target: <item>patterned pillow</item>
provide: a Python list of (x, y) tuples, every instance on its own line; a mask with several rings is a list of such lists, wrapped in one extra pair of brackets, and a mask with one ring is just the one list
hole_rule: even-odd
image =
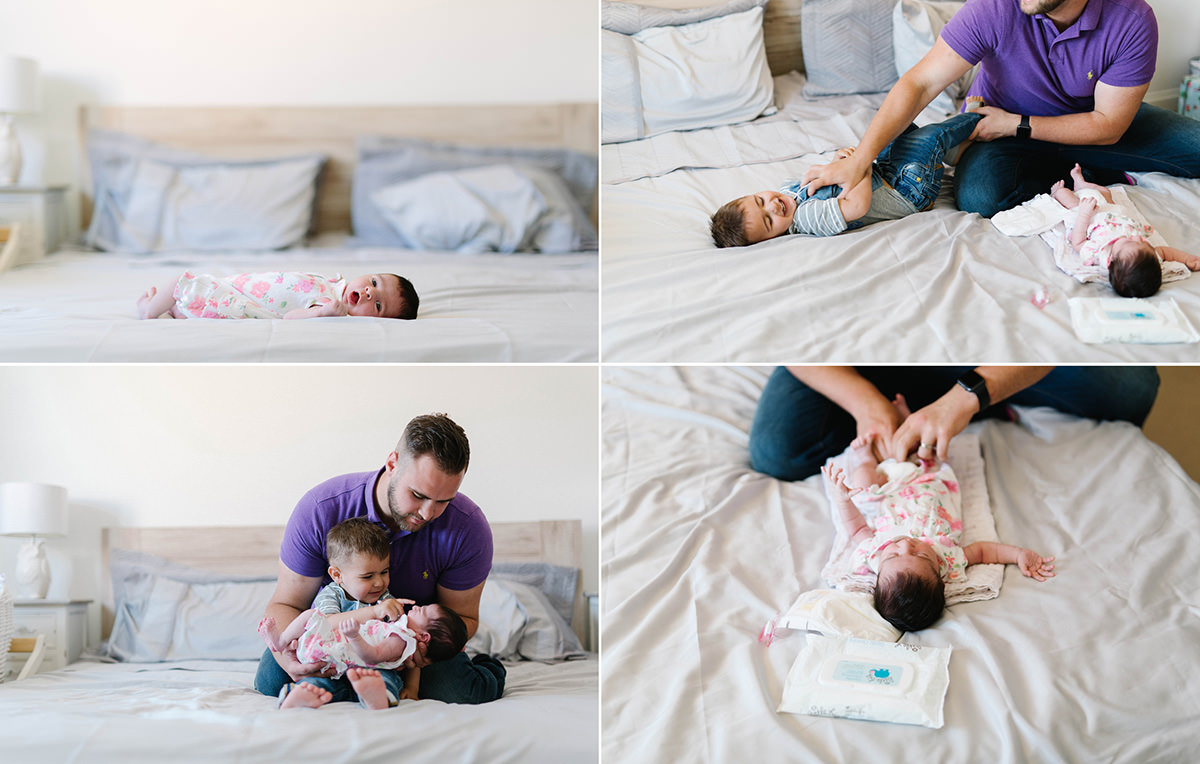
[(886, 92), (897, 80), (893, 49), (892, 10), (895, 0), (805, 0), (801, 10), (801, 28), (802, 48), (807, 80), (802, 93), (807, 98), (851, 94)]

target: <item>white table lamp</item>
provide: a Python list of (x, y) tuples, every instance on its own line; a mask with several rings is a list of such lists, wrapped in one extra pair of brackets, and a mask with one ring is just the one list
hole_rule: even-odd
[(34, 60), (15, 56), (0, 56), (0, 186), (12, 186), (18, 183), (22, 164), (20, 147), (12, 121), (13, 114), (36, 113), (39, 109), (38, 66)]
[(49, 565), (43, 550), (44, 537), (63, 536), (67, 534), (67, 491), (64, 487), (28, 482), (0, 483), (0, 535), (30, 537), (18, 552), (16, 572), (17, 599), (45, 599), (51, 579)]

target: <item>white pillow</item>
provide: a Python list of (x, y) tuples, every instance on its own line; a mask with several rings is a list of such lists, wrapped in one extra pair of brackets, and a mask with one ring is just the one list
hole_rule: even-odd
[(515, 595), (502, 582), (489, 578), (481, 592), (478, 628), (465, 648), (472, 653), (487, 653), (502, 659), (517, 659), (517, 647), (528, 621), (527, 612)]
[(566, 659), (584, 653), (577, 637), (546, 595), (535, 586), (518, 581), (494, 576), (488, 578), (481, 595), (478, 629), (466, 646), (467, 651), (473, 653), (490, 653), (503, 659), (514, 660), (557, 660)]
[[(893, 46), (896, 72), (902, 76), (931, 50), (943, 27), (962, 6), (962, 2), (948, 0), (939, 2), (926, 0), (901, 0), (893, 9)], [(955, 101), (965, 97), (978, 70), (978, 64), (936, 96), (930, 106), (948, 115), (957, 111)]]
[(116, 549), (110, 555), (114, 600), (114, 622), (106, 654), (121, 661), (148, 662), (193, 659), (258, 659), (266, 647), (256, 629), (266, 604), (274, 592), (275, 579), (221, 575), (176, 564), (148, 554)]
[(602, 142), (607, 143), (639, 139), (670, 131), (703, 128), (748, 121), (773, 109), (773, 82), (766, 58), (762, 28), (763, 2), (748, 9), (692, 23), (649, 27), (628, 35), (606, 28), (602, 33)]
[(539, 168), (503, 164), (426, 174), (413, 179), (387, 186), (372, 194), (371, 200), (405, 247), (414, 249), (447, 250), (462, 252), (533, 252), (558, 253), (595, 249), (596, 239), (594, 229), (564, 183), (556, 174)]

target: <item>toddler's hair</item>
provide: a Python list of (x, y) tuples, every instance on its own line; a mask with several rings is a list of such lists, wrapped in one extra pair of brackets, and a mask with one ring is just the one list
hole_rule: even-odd
[(930, 626), (940, 618), (945, 606), (945, 586), (940, 577), (924, 577), (908, 572), (899, 572), (890, 577), (886, 586), (882, 580), (877, 580), (874, 595), (876, 609), (886, 620), (898, 629), (905, 632), (918, 631)]
[(430, 661), (440, 661), (452, 658), (457, 654), (462, 651), (467, 641), (467, 628), (462, 618), (453, 610), (442, 605), (436, 605), (439, 614), (435, 619), (428, 621), (427, 628), (430, 638), (426, 654)]
[(390, 559), (390, 536), (383, 528), (362, 517), (348, 519), (334, 526), (327, 534), (325, 546), (327, 559), (331, 565), (343, 562), (358, 554), (370, 555), (374, 559)]
[(1156, 293), (1162, 285), (1162, 270), (1154, 249), (1149, 243), (1143, 242), (1139, 248), (1136, 256), (1127, 258), (1111, 258), (1109, 266), (1109, 280), (1114, 290), (1123, 297), (1147, 297)]
[(723, 205), (711, 216), (710, 231), (714, 242), (718, 248), (747, 246), (748, 242), (744, 229), (743, 218), (743, 212), (740, 205), (741, 197)]
[(400, 312), (397, 318), (407, 320), (416, 319), (419, 305), (419, 297), (412, 283), (406, 278), (393, 273), (399, 281), (400, 293), (402, 300)]

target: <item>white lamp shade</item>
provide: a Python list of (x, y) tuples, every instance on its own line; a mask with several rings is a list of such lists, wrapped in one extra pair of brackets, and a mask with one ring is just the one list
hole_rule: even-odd
[(39, 109), (38, 65), (33, 59), (11, 56), (0, 56), (0, 113), (36, 113)]
[(64, 487), (30, 482), (8, 482), (0, 485), (0, 535), (19, 536), (65, 536), (68, 528), (67, 511), (67, 491)]

